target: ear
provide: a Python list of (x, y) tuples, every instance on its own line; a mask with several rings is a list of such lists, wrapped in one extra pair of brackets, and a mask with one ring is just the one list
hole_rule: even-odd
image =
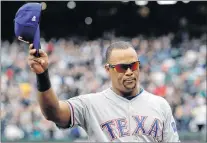
[(108, 64), (105, 64), (104, 66), (107, 73), (109, 74), (109, 69), (110, 69)]

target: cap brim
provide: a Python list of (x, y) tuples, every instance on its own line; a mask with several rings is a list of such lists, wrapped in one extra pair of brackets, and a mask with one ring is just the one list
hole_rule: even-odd
[(36, 56), (38, 56), (38, 52), (40, 48), (41, 50), (40, 39), (40, 31), (39, 24), (36, 30), (34, 38), (33, 43), (34, 48), (37, 50)]

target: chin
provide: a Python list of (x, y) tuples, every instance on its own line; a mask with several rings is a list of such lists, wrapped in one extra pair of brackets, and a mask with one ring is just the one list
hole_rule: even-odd
[(134, 90), (135, 89), (137, 85), (135, 84), (131, 85), (126, 85), (128, 86), (123, 85), (124, 87), (124, 89), (129, 90)]
[(136, 86), (136, 85), (132, 87), (124, 87), (124, 91), (123, 89), (124, 92), (129, 92), (127, 93), (134, 91)]

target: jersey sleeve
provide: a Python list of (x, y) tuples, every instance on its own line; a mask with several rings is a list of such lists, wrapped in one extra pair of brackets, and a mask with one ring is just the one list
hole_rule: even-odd
[(62, 129), (71, 128), (75, 126), (80, 126), (85, 129), (86, 129), (86, 120), (87, 120), (86, 118), (88, 117), (86, 113), (88, 113), (88, 107), (86, 102), (87, 102), (85, 97), (82, 97), (85, 95), (79, 95), (81, 96), (74, 97), (64, 101), (67, 103), (68, 103), (68, 107), (70, 110), (70, 114), (71, 114), (69, 123), (68, 124), (68, 125), (63, 127), (57, 124), (56, 125), (57, 127)]
[(69, 128), (71, 128), (78, 125), (79, 126), (83, 127), (85, 130), (86, 126), (86, 120), (87, 116), (86, 114), (88, 111), (88, 107), (86, 103), (85, 102), (84, 98), (81, 97), (83, 96), (78, 96), (73, 98), (72, 98), (66, 101), (68, 103), (71, 113), (71, 118)]
[(163, 140), (165, 142), (180, 142), (179, 137), (177, 130), (176, 123), (172, 114), (172, 111), (169, 104), (167, 102), (167, 109), (166, 107), (167, 111), (166, 118), (164, 125)]

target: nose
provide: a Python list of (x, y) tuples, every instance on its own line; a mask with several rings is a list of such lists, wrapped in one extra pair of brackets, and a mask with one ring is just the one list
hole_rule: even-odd
[(133, 74), (133, 72), (129, 67), (125, 73), (125, 75), (129, 76)]

